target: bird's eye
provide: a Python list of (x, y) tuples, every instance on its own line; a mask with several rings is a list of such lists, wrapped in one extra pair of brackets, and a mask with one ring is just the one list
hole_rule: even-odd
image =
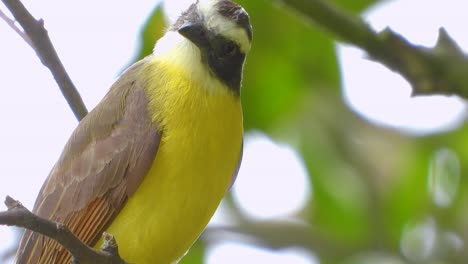
[(228, 42), (223, 45), (222, 50), (223, 56), (228, 57), (232, 56), (236, 53), (237, 47), (234, 43), (230, 42)]

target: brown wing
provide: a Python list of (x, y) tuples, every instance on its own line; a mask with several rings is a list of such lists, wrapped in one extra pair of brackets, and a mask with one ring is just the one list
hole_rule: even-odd
[[(52, 170), (41, 190), (33, 210), (39, 216), (63, 223), (69, 227), (74, 234), (89, 245), (94, 245), (99, 239), (102, 233), (120, 211), (128, 197), (133, 194), (152, 164), (158, 148), (161, 134), (155, 124), (151, 120), (148, 110), (148, 103), (144, 88), (136, 79), (147, 60), (143, 60), (130, 68), (119, 78), (99, 105), (82, 120), (70, 138), (59, 160)], [(36, 233), (26, 231), (21, 241), (17, 256), (17, 264), (34, 263), (70, 263), (70, 254), (56, 242)]]

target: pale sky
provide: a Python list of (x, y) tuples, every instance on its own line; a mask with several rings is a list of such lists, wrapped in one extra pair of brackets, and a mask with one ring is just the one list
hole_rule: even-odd
[[(0, 131), (0, 170), (2, 174), (0, 184), (0, 201), (8, 194), (22, 202), (31, 209), (39, 189), (59, 155), (67, 139), (77, 123), (49, 72), (39, 61), (31, 48), (0, 20), (0, 37), (2, 41), (0, 52), (0, 75), (2, 82), (2, 98), (0, 102), (0, 120), (2, 124)], [(43, 18), (56, 49), (89, 108), (97, 104), (119, 72), (129, 63), (137, 51), (139, 28), (153, 9), (154, 1), (67, 1), (49, 0), (37, 1), (25, 0), (24, 3), (35, 16)], [(410, 133), (428, 133), (460, 124), (465, 104), (458, 99), (441, 97), (409, 99), (409, 85), (398, 76), (379, 65), (364, 59), (362, 52), (351, 48), (337, 48), (343, 63), (345, 99), (356, 111), (372, 122), (391, 127), (398, 128)], [(234, 196), (246, 214), (256, 219), (272, 219), (286, 216), (302, 208), (313, 195), (308, 187), (309, 178), (297, 153), (286, 144), (273, 142), (259, 132), (247, 137), (244, 158), (244, 165), (241, 169), (238, 185), (234, 187)], [(444, 25), (452, 36), (466, 49), (468, 45), (464, 12), (468, 6), (463, 0), (399, 0), (369, 11), (366, 16), (377, 30), (387, 25), (406, 36), (413, 42), (430, 46), (434, 44), (439, 26)], [(312, 255), (293, 249), (283, 252), (275, 252), (248, 245), (227, 242), (210, 248), (207, 263), (279, 263), (306, 264), (319, 263)], [(0, 226), (0, 253), (13, 242), (11, 228)], [(167, 10), (176, 15), (181, 5), (191, 1), (168, 1)], [(265, 202), (276, 198), (279, 191), (283, 202), (274, 204)], [(265, 191), (261, 200), (256, 194), (259, 188)], [(295, 171), (290, 177), (286, 182), (285, 171)], [(217, 223), (222, 222), (223, 216), (217, 215)], [(0, 3), (0, 9), (6, 11), (5, 7)], [(6, 209), (2, 204), (0, 210)]]

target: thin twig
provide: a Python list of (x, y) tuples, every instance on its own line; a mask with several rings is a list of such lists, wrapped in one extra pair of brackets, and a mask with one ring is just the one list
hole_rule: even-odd
[(31, 41), (34, 49), (41, 61), (51, 72), (74, 114), (77, 119), (81, 120), (88, 112), (77, 90), (71, 80), (68, 74), (65, 70), (49, 37), (47, 31), (44, 27), (44, 23), (42, 19), (36, 20), (29, 12), (19, 0), (2, 0), (13, 15), (16, 20), (22, 27), (24, 31)]
[(388, 29), (377, 34), (368, 24), (359, 17), (349, 13), (335, 6), (331, 1), (319, 0), (282, 0), (288, 5), (336, 36), (343, 41), (357, 46), (366, 51), (372, 59), (383, 64), (392, 70), (399, 73), (409, 81), (413, 89), (413, 95), (431, 95), (436, 94), (457, 95), (468, 99), (468, 58), (443, 28), (439, 30), (439, 39), (435, 47), (429, 48), (414, 45), (398, 34)]
[(42, 218), (34, 214), (26, 208), (19, 202), (7, 196), (5, 200), (5, 203), (8, 209), (7, 211), (0, 212), (0, 225), (4, 225), (22, 227), (41, 234), (50, 238), (58, 242), (66, 249), (70, 252), (74, 259), (74, 263), (87, 264), (97, 263), (110, 264), (127, 264), (119, 257), (117, 249), (117, 244), (112, 236), (108, 234), (103, 234), (104, 242), (104, 247), (102, 251), (98, 251), (88, 246), (79, 240), (65, 225)]
[(14, 20), (10, 18), (0, 9), (0, 18), (4, 20), (10, 28), (12, 28), (30, 47), (34, 49), (34, 46), (32, 42), (28, 36), (18, 27), (16, 25)]

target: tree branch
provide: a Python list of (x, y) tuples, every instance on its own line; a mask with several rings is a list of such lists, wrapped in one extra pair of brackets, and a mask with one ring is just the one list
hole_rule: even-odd
[(56, 241), (69, 251), (74, 258), (73, 263), (88, 264), (98, 263), (107, 264), (126, 264), (126, 262), (121, 259), (118, 253), (118, 247), (114, 237), (106, 233), (103, 234), (104, 242), (102, 248), (101, 246), (102, 251), (98, 251), (88, 246), (82, 242), (64, 225), (60, 223), (53, 222), (37, 216), (24, 207), (21, 203), (7, 196), (5, 200), (5, 203), (8, 209), (7, 211), (0, 212), (0, 225), (4, 225), (22, 227), (41, 234), (50, 238)]
[(378, 34), (365, 22), (360, 18), (344, 11), (333, 5), (330, 1), (322, 0), (283, 0), (283, 2), (304, 15), (345, 42), (352, 44), (366, 51), (372, 59), (378, 61), (392, 70), (401, 74), (412, 86), (412, 96), (441, 94), (448, 95), (457, 95), (468, 99), (468, 59), (456, 43), (447, 33), (444, 29), (440, 28), (438, 41), (434, 48), (429, 48), (413, 45), (401, 36), (388, 28)]
[(77, 119), (81, 120), (88, 112), (76, 88), (70, 78), (58, 56), (56, 51), (52, 44), (42, 19), (36, 20), (29, 12), (19, 0), (1, 0), (7, 7), (24, 30), (23, 34), (18, 31), (15, 25), (10, 23), (6, 16), (1, 16), (18, 34), (24, 38), (24, 34), (25, 32), (31, 42), (26, 41), (34, 49), (41, 61), (51, 72), (64, 96)]
[(215, 243), (228, 240), (243, 242), (248, 241), (257, 245), (260, 245), (273, 250), (279, 250), (289, 248), (302, 248), (312, 252), (323, 259), (346, 258), (365, 249), (372, 250), (371, 245), (358, 243), (345, 243), (334, 240), (327, 239), (313, 228), (306, 224), (297, 222), (276, 220), (268, 221), (256, 221), (248, 220), (235, 226), (225, 226), (207, 227), (202, 235), (203, 240), (208, 243)]

